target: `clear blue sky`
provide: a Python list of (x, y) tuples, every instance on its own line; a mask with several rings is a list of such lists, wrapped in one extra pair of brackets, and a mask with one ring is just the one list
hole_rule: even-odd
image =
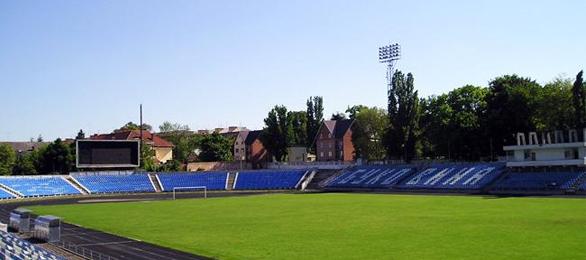
[(399, 69), (414, 74), (416, 87), (422, 95), (439, 94), (467, 84), (486, 86), (489, 80), (500, 75), (516, 73), (544, 83), (561, 74), (572, 78), (586, 63), (586, 1), (447, 1), (441, 4), (424, 1), (101, 1), (21, 1), (0, 1), (0, 140), (27, 140), (41, 133), (47, 140), (59, 137), (71, 137), (81, 128), (88, 134), (110, 131), (129, 121), (138, 121), (138, 104), (144, 103), (145, 122), (156, 127), (165, 120), (187, 124), (193, 129), (238, 125), (260, 128), (269, 109), (276, 104), (283, 104), (291, 109), (304, 110), (307, 96), (323, 95), (326, 115), (355, 104), (384, 107), (386, 100), (385, 67), (377, 62), (377, 47), (392, 42), (402, 43), (403, 58), (398, 65)]

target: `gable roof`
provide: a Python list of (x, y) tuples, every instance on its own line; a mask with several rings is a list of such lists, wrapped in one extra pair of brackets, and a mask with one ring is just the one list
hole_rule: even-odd
[[(127, 130), (125, 131), (121, 131), (108, 134), (98, 134), (90, 136), (90, 139), (99, 140), (140, 140), (140, 130)], [(173, 144), (157, 135), (153, 134), (148, 131), (143, 130), (143, 136), (142, 140), (148, 143), (154, 147), (169, 148), (173, 147)]]
[(343, 120), (338, 120), (336, 121), (334, 135), (336, 139), (342, 138), (351, 127), (354, 121), (353, 119), (345, 119)]
[(262, 132), (262, 130), (257, 130), (253, 131), (249, 131), (246, 137), (245, 142), (246, 145), (251, 145), (255, 140), (259, 138)]

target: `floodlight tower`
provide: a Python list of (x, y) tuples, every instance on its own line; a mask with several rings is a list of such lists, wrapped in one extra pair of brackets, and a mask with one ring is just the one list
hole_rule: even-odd
[(383, 47), (379, 47), (379, 63), (386, 63), (387, 65), (386, 80), (387, 78), (387, 94), (389, 96), (392, 85), (392, 80), (394, 72), (394, 67), (396, 63), (400, 58), (401, 54), (401, 48), (398, 43), (394, 43)]

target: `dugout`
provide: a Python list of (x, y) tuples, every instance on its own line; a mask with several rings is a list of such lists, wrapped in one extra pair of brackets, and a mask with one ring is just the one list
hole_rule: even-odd
[(9, 228), (16, 231), (21, 232), (29, 232), (30, 230), (30, 223), (31, 211), (27, 209), (22, 208), (18, 208), (11, 211), (9, 221)]
[(60, 218), (54, 216), (48, 215), (40, 216), (35, 219), (35, 223), (33, 233), (33, 238), (48, 242), (57, 242), (60, 240), (61, 222)]

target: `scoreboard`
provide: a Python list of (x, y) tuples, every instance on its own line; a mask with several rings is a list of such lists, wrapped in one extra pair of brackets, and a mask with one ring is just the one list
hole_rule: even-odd
[(140, 144), (139, 140), (76, 140), (76, 164), (77, 168), (135, 168), (140, 166)]

